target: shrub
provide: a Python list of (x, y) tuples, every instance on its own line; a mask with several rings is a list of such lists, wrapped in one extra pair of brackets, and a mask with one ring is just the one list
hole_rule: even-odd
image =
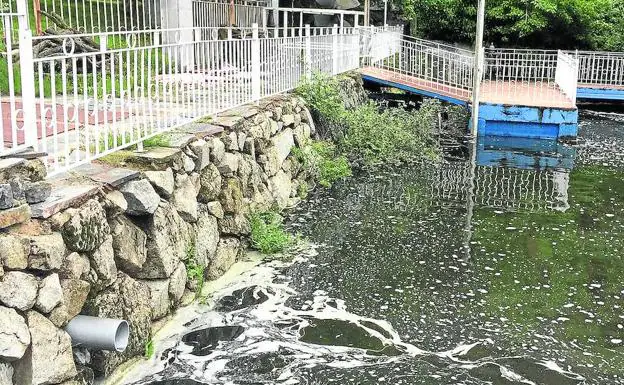
[[(353, 161), (367, 165), (389, 162), (406, 161), (419, 158), (437, 158), (440, 152), (434, 133), (444, 109), (439, 101), (426, 100), (418, 111), (407, 111), (401, 108), (390, 108), (382, 110), (372, 102), (350, 110), (346, 109), (340, 94), (340, 84), (338, 78), (315, 74), (311, 80), (303, 83), (296, 91), (319, 116), (321, 121), (329, 121), (334, 126), (329, 130), (331, 134), (320, 137), (331, 138), (338, 146), (338, 153)], [(323, 168), (319, 162), (319, 169), (324, 169), (328, 178), (321, 178), (324, 184), (331, 183), (332, 175), (346, 172), (345, 160), (334, 153), (330, 156), (338, 162), (327, 163)]]
[(196, 248), (194, 242), (188, 245), (186, 252), (187, 257), (185, 262), (186, 266), (188, 281), (197, 281), (197, 287), (195, 293), (195, 299), (198, 299), (201, 295), (204, 283), (204, 276), (205, 268), (197, 263), (196, 254)]
[(311, 146), (311, 150), (316, 166), (319, 184), (325, 187), (329, 187), (335, 182), (343, 178), (351, 176), (352, 172), (350, 164), (347, 158), (342, 155), (338, 155), (334, 144), (326, 141), (316, 141)]
[(310, 80), (306, 80), (298, 86), (295, 92), (305, 100), (308, 106), (322, 115), (327, 120), (335, 123), (340, 121), (344, 117), (345, 108), (339, 90), (340, 84), (336, 77), (331, 77), (322, 73), (314, 73)]
[(256, 213), (252, 214), (250, 218), (251, 230), (251, 244), (253, 248), (259, 251), (263, 254), (273, 254), (285, 251), (294, 241), (294, 237), (286, 232), (283, 227), (283, 218), (277, 213), (269, 211), (270, 212)]
[[(314, 141), (311, 145), (304, 148), (293, 148), (293, 154), (300, 163), (313, 174), (320, 184), (325, 187), (329, 187), (338, 180), (352, 175), (350, 163), (346, 157), (338, 153), (334, 144), (328, 141)], [(306, 186), (306, 194), (307, 192), (307, 184)]]
[(345, 120), (347, 128), (345, 135), (339, 143), (341, 149), (349, 158), (357, 160), (369, 165), (385, 162), (406, 161), (418, 158), (436, 158), (439, 150), (433, 134), (438, 120), (438, 112), (440, 108), (440, 103), (435, 101), (426, 101), (419, 111), (411, 112), (398, 108), (392, 108), (380, 111), (378, 107), (372, 103), (360, 107), (352, 111), (347, 111)]

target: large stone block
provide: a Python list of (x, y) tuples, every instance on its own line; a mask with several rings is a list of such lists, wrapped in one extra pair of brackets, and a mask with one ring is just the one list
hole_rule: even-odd
[(223, 210), (227, 213), (241, 213), (243, 210), (243, 203), (242, 184), (238, 178), (229, 178), (224, 181), (221, 191), (219, 195), (219, 200), (222, 206)]
[(76, 212), (71, 217), (63, 226), (62, 230), (63, 238), (68, 248), (73, 251), (82, 252), (90, 252), (96, 250), (110, 234), (110, 229), (106, 217), (106, 212), (98, 202), (92, 199), (88, 201)]
[(91, 268), (95, 275), (90, 274), (92, 286), (99, 290), (112, 284), (117, 279), (117, 268), (115, 262), (113, 243), (113, 238), (109, 235), (99, 248), (90, 254), (89, 257)]
[(144, 353), (144, 347), (151, 337), (151, 320), (150, 293), (147, 286), (123, 273), (119, 273), (118, 278), (115, 283), (89, 300), (85, 306), (84, 314), (101, 317), (124, 319), (129, 322), (131, 330), (128, 347), (123, 353), (109, 352), (94, 352), (92, 359), (92, 367), (99, 375), (108, 376), (120, 364), (133, 357), (139, 356)]
[(60, 270), (59, 275), (62, 279), (85, 279), (89, 274), (91, 268), (89, 258), (76, 252), (72, 252), (64, 258), (62, 266)]
[(68, 279), (60, 281), (63, 293), (63, 304), (65, 307), (65, 316), (67, 321), (73, 318), (80, 313), (87, 298), (90, 290), (90, 283), (86, 281), (77, 279)]
[(212, 280), (216, 279), (223, 275), (236, 261), (242, 253), (241, 241), (233, 237), (225, 237), (220, 239), (214, 258), (210, 262), (206, 270), (205, 275), (207, 279)]
[(13, 361), (22, 358), (31, 341), (30, 333), (24, 318), (13, 309), (0, 306), (0, 360)]
[(198, 197), (199, 202), (207, 203), (216, 199), (221, 191), (222, 179), (220, 172), (214, 164), (209, 164), (200, 174), (200, 191)]
[(200, 172), (206, 167), (210, 164), (210, 150), (211, 146), (204, 140), (200, 139), (189, 144), (189, 148), (193, 153), (196, 157), (195, 162), (195, 171)]
[(235, 215), (229, 214), (218, 220), (219, 227), (221, 234), (228, 235), (235, 235), (240, 236), (249, 235), (251, 231), (250, 221), (244, 215), (240, 214)]
[(3, 266), (8, 269), (15, 270), (22, 270), (27, 268), (28, 264), (29, 243), (26, 239), (10, 235), (0, 235), (0, 266)]
[(39, 290), (35, 305), (35, 308), (41, 312), (46, 314), (51, 312), (56, 306), (60, 304), (63, 299), (63, 293), (58, 274), (54, 273), (41, 280), (39, 284)]
[(113, 239), (113, 247), (115, 259), (118, 268), (131, 275), (134, 275), (141, 271), (147, 257), (147, 235), (137, 226), (125, 216), (119, 216), (109, 222)]
[(11, 272), (6, 272), (0, 281), (0, 303), (12, 308), (15, 308), (24, 311), (31, 309), (35, 303), (39, 286), (37, 278), (32, 275), (23, 272), (15, 271), (9, 271)]
[(193, 223), (197, 221), (198, 211), (197, 193), (192, 180), (187, 174), (178, 174), (176, 177), (176, 187), (171, 201), (179, 214), (185, 221)]
[(239, 155), (235, 153), (226, 152), (224, 156), (221, 161), (217, 165), (218, 171), (224, 176), (228, 177), (233, 175), (237, 172), (239, 167), (240, 159)]
[(62, 235), (58, 233), (52, 233), (52, 234), (33, 236), (29, 237), (30, 243), (30, 247), (28, 261), (28, 267), (32, 269), (44, 271), (51, 270), (58, 270), (62, 265), (64, 256), (68, 253)]
[(200, 265), (205, 267), (213, 258), (215, 254), (219, 240), (219, 233), (217, 219), (206, 211), (206, 209), (201, 209), (197, 224), (197, 233), (199, 236), (197, 237), (195, 251), (196, 249), (196, 262)]
[(288, 156), (294, 144), (294, 137), (292, 128), (288, 128), (274, 136), (271, 140), (272, 145), (265, 150), (266, 160), (264, 166), (265, 172), (270, 176), (275, 175), (281, 168), (284, 161)]
[(177, 305), (180, 301), (184, 293), (186, 285), (187, 279), (187, 271), (186, 267), (184, 263), (180, 262), (175, 270), (172, 275), (169, 281), (169, 286), (168, 290), (170, 298), (174, 305)]
[(14, 381), (18, 384), (40, 385), (61, 383), (74, 377), (77, 373), (72, 354), (71, 338), (64, 330), (58, 328), (44, 316), (34, 311), (30, 311), (26, 315), (27, 322), (31, 336), (31, 347), (27, 351), (23, 358), (14, 363)]
[(31, 209), (28, 204), (24, 204), (19, 206), (4, 210), (0, 210), (0, 229), (6, 228), (14, 225), (28, 221), (31, 217)]
[(128, 202), (127, 213), (131, 215), (140, 216), (152, 214), (156, 211), (160, 202), (160, 197), (149, 182), (144, 179), (127, 182), (120, 190)]
[(25, 183), (24, 190), (24, 194), (26, 201), (30, 204), (36, 204), (44, 201), (50, 196), (52, 191), (52, 186), (50, 182), (44, 181), (40, 181), (36, 182), (29, 182)]
[(269, 178), (268, 186), (279, 208), (283, 209), (289, 206), (289, 199), (291, 192), (291, 180), (290, 176), (286, 173), (281, 170), (273, 177)]
[(162, 171), (146, 171), (145, 176), (152, 185), (158, 194), (160, 194), (163, 198), (168, 199), (173, 193), (175, 187), (175, 183), (174, 174), (171, 168), (167, 168), (166, 170)]
[(151, 320), (157, 320), (167, 315), (170, 309), (169, 290), (169, 279), (164, 279), (160, 280), (150, 280), (140, 281), (149, 288), (150, 295)]
[(12, 366), (10, 363), (0, 362), (0, 385), (14, 385), (13, 382), (13, 375), (14, 371)]
[(0, 210), (3, 210), (8, 209), (13, 207), (13, 191), (12, 186), (8, 183), (2, 183), (4, 184), (0, 184)]
[(220, 163), (225, 153), (225, 145), (219, 138), (213, 137), (206, 140), (211, 151), (210, 156), (210, 160), (214, 163)]
[(142, 269), (137, 275), (138, 278), (147, 279), (161, 279), (168, 278), (173, 272), (177, 266), (179, 261), (186, 259), (189, 248), (195, 240), (194, 228), (183, 220), (170, 203), (163, 202), (151, 217), (144, 224), (144, 229), (148, 237), (147, 244), (147, 257)]

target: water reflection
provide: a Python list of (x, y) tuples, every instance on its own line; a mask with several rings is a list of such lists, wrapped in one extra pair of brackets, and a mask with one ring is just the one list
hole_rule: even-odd
[[(352, 178), (328, 191), (319, 191), (289, 217), (289, 226), (317, 244), (317, 254), (286, 267), (264, 266), (217, 295), (218, 311), (207, 311), (187, 324), (194, 342), (186, 345), (178, 334), (171, 337), (169, 352), (156, 372), (138, 382), (144, 384), (169, 378), (187, 378), (207, 383), (264, 384), (618, 384), (624, 381), (624, 171), (618, 167), (619, 151), (599, 152), (597, 145), (575, 147), (543, 142), (521, 143), (489, 138), (476, 144), (469, 157), (437, 163), (424, 163)], [(602, 122), (580, 128), (589, 143), (600, 141)], [(206, 330), (229, 330), (224, 326), (237, 326), (233, 333), (206, 334)], [(193, 354), (205, 342), (205, 357)]]

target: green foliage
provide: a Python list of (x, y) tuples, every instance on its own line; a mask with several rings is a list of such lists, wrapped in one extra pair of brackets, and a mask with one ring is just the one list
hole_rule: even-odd
[(152, 339), (151, 339), (145, 343), (144, 348), (144, 358), (149, 359), (153, 356), (155, 351), (154, 344)]
[[(294, 148), (292, 151), (293, 156), (315, 177), (319, 184), (325, 187), (329, 187), (335, 182), (343, 178), (351, 176), (352, 172), (350, 164), (348, 160), (345, 156), (338, 153), (335, 145), (328, 141), (313, 141), (310, 145), (303, 148)], [(307, 195), (308, 185), (300, 185), (298, 195), (302, 198)]]
[(270, 212), (256, 213), (252, 214), (250, 218), (251, 230), (251, 244), (253, 248), (267, 255), (279, 253), (285, 251), (288, 247), (292, 245), (294, 241), (294, 237), (286, 232), (283, 227), (283, 218), (275, 212), (269, 211)]
[(337, 77), (332, 77), (322, 73), (314, 73), (311, 80), (306, 80), (298, 86), (295, 92), (305, 100), (307, 105), (317, 112), (325, 119), (332, 123), (338, 123), (342, 120), (345, 110), (339, 89), (340, 85), (339, 81)]
[(311, 81), (304, 82), (297, 90), (309, 106), (323, 118), (336, 125), (341, 127), (339, 135), (332, 135), (337, 144), (338, 151), (327, 143), (317, 144), (311, 159), (317, 161), (322, 184), (330, 184), (337, 179), (351, 174), (347, 159), (368, 165), (386, 162), (405, 161), (423, 157), (435, 158), (439, 151), (433, 135), (433, 129), (442, 110), (441, 103), (434, 101), (424, 102), (420, 110), (411, 112), (398, 108), (392, 108), (381, 111), (373, 102), (351, 110), (346, 109), (340, 95), (340, 81), (326, 75), (316, 74)]
[[(624, 3), (618, 0), (501, 0), (486, 2), (486, 19), (485, 40), (498, 46), (509, 47), (517, 46), (538, 48), (624, 50)], [(467, 0), (402, 0), (395, 3), (395, 7), (405, 18), (413, 20), (413, 32), (422, 37), (462, 43), (471, 45), (474, 40), (476, 25), (476, 2)]]
[(361, 160), (366, 164), (375, 164), (394, 161), (406, 161), (418, 158), (435, 158), (437, 153), (435, 144), (433, 140), (433, 129), (438, 120), (437, 115), (441, 103), (432, 100), (424, 103), (420, 111), (412, 112), (397, 108), (389, 109), (380, 112), (377, 106), (371, 103), (347, 112), (345, 121), (348, 128), (344, 137), (339, 145), (344, 153), (348, 154), (349, 158)]
[(195, 293), (195, 299), (200, 298), (204, 284), (205, 280), (204, 276), (205, 268), (197, 263), (196, 254), (196, 247), (194, 241), (188, 245), (186, 252), (186, 259), (185, 263), (187, 272), (187, 277), (189, 281), (196, 281), (197, 285)]
[(314, 161), (314, 168), (317, 172), (319, 184), (325, 187), (329, 187), (335, 182), (343, 178), (351, 176), (352, 172), (350, 164), (347, 158), (343, 155), (339, 155), (336, 150), (336, 146), (330, 142), (324, 141), (317, 141), (310, 146), (312, 163)]
[(147, 139), (143, 141), (143, 144), (144, 148), (163, 147), (168, 147), (169, 145), (169, 141), (166, 136), (162, 135), (157, 135)]
[(302, 199), (306, 199), (308, 196), (309, 192), (309, 188), (308, 184), (304, 182), (304, 183), (299, 184), (297, 188), (297, 196)]

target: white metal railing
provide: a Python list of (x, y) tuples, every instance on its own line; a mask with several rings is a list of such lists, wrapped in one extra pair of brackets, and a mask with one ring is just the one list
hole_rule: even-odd
[(555, 77), (555, 83), (559, 88), (574, 104), (576, 101), (578, 85), (578, 75), (579, 63), (578, 58), (562, 51), (558, 51), (557, 65)]
[(227, 1), (215, 1), (193, 0), (193, 16), (194, 26), (199, 27), (220, 27), (229, 26), (230, 20), (230, 13), (233, 13), (233, 17), (235, 21), (234, 25), (241, 27), (250, 27), (254, 24), (258, 24), (262, 28), (267, 26), (266, 15), (266, 6), (265, 2), (259, 2), (237, 1), (232, 5)]
[[(56, 55), (34, 59), (33, 81), (36, 85), (34, 98), (22, 95), (23, 102), (36, 106), (36, 131), (39, 137), (38, 150), (49, 153), (45, 161), (51, 174), (63, 171), (142, 141), (195, 119), (292, 89), (314, 70), (336, 75), (359, 67), (359, 37), (356, 30), (335, 28), (307, 28), (287, 32), (288, 37), (260, 37), (260, 28), (237, 29), (240, 36), (234, 39), (232, 28), (222, 40), (218, 35), (224, 28), (179, 29), (99, 34), (88, 34), (34, 37), (33, 43), (35, 47), (51, 39), (61, 39), (64, 51)], [(76, 42), (85, 37), (92, 39), (99, 48), (92, 51), (80, 51)]]
[[(267, 9), (273, 11), (274, 22), (276, 26), (281, 22), (281, 27), (298, 26), (302, 29), (307, 22), (313, 19), (315, 25), (319, 22), (323, 25), (337, 24), (341, 28), (349, 26), (354, 27), (363, 26), (365, 12), (360, 11), (335, 9), (331, 8), (306, 8), (284, 7), (277, 7), (279, 8)], [(315, 16), (311, 19), (310, 16)]]
[(484, 76), (481, 88), (481, 100), (493, 103), (531, 105), (538, 103), (543, 107), (554, 106), (574, 106), (576, 101), (571, 99), (562, 93), (557, 82), (557, 74), (559, 55), (557, 51), (549, 51), (514, 49), (485, 49), (484, 54)]
[(412, 85), (418, 88), (441, 93), (447, 96), (456, 97), (465, 100), (469, 99), (473, 88), (474, 56), (471, 52), (446, 45), (403, 36), (398, 32), (391, 32), (389, 36), (374, 35), (372, 41), (367, 65), (373, 68), (392, 72), (392, 77)]
[[(35, 112), (33, 103), (24, 103), (19, 97), (21, 93), (28, 92), (33, 93), (32, 72), (32, 51), (30, 47), (31, 33), (29, 27), (27, 7), (25, 2), (6, 1), (0, 0), (0, 131), (2, 138), (0, 145), (0, 155), (12, 153), (26, 148), (36, 141), (36, 132), (31, 127)], [(24, 63), (31, 63), (24, 69), (20, 70)]]
[(579, 51), (577, 52), (566, 52), (569, 54), (574, 54), (578, 56), (579, 63), (578, 82), (580, 86), (613, 87), (624, 87), (624, 52), (601, 52)]

